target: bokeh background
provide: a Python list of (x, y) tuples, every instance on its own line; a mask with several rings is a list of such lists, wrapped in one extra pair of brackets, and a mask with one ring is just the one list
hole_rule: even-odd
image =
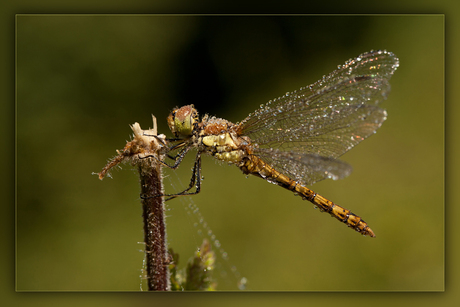
[[(143, 231), (137, 173), (128, 165), (113, 173), (113, 179), (100, 180), (91, 172), (98, 172), (132, 134), (129, 125), (138, 121), (144, 129), (152, 126), (151, 113), (158, 118), (159, 132), (170, 135), (165, 119), (172, 107), (193, 103), (202, 114), (216, 115), (236, 122), (269, 100), (314, 82), (350, 58), (372, 49), (387, 49), (400, 57), (400, 67), (391, 80), (392, 92), (382, 105), (388, 112), (388, 119), (377, 133), (345, 155), (342, 159), (355, 167), (352, 175), (341, 181), (327, 180), (314, 185), (313, 190), (365, 218), (378, 237), (374, 239), (360, 236), (291, 193), (254, 177), (246, 178), (237, 167), (216, 163), (210, 156), (203, 159), (204, 181), (200, 195), (167, 202), (168, 243), (181, 257), (179, 267), (183, 267), (209, 231), (216, 236), (229, 259), (219, 259), (215, 276), (221, 290), (236, 290), (237, 277), (232, 274), (231, 266), (247, 279), (247, 290), (329, 291), (442, 291), (444, 286), (444, 16), (41, 16), (40, 16), (17, 16), (17, 291), (139, 291), (141, 282)], [(176, 171), (165, 170), (165, 187), (168, 192), (181, 191), (190, 179), (193, 157), (192, 153)], [(200, 212), (190, 215), (186, 209), (191, 202)]]

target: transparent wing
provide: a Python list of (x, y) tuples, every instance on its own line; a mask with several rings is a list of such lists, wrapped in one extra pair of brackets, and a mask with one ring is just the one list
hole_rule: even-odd
[(256, 155), (278, 171), (304, 185), (310, 185), (326, 178), (337, 179), (341, 179), (349, 175), (352, 171), (352, 167), (346, 163), (336, 159), (312, 154), (299, 154), (292, 152), (279, 151), (278, 149), (254, 148), (254, 154)]
[(240, 134), (248, 136), (259, 149), (258, 155), (262, 155), (262, 150), (271, 148), (283, 152), (289, 152), (304, 157), (308, 155), (337, 158), (377, 130), (386, 118), (386, 112), (376, 105), (385, 99), (390, 90), (389, 80), (393, 73), (399, 65), (399, 61), (392, 53), (384, 51), (375, 51), (363, 54), (356, 58), (349, 61), (330, 74), (313, 84), (294, 92), (289, 93), (262, 106), (240, 123)]

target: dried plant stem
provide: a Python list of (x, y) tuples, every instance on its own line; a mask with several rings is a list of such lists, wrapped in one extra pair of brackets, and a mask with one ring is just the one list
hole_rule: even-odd
[[(142, 200), (144, 227), (144, 236), (146, 259), (147, 279), (148, 289), (151, 291), (169, 291), (169, 286), (168, 253), (167, 251), (166, 230), (164, 212), (164, 197), (150, 197)], [(157, 165), (149, 169), (142, 169), (141, 165), (139, 169), (142, 195), (158, 195), (163, 193), (162, 183), (161, 168)]]
[(109, 162), (98, 175), (100, 179), (104, 178), (112, 168), (122, 162), (129, 162), (138, 167), (140, 176), (142, 201), (144, 228), (144, 233), (148, 291), (170, 291), (169, 271), (168, 267), (169, 263), (169, 258), (167, 249), (166, 232), (164, 213), (164, 197), (155, 197), (153, 196), (163, 194), (161, 170), (161, 165), (158, 161), (162, 160), (161, 150), (164, 145), (164, 135), (157, 135), (156, 120), (153, 116), (154, 128), (143, 131), (137, 122), (131, 127), (134, 133), (134, 139), (127, 143), (123, 151), (117, 151), (118, 155)]

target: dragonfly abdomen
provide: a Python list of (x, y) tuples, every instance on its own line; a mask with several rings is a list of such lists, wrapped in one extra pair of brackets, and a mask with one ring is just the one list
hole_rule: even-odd
[(375, 237), (374, 233), (363, 219), (353, 213), (349, 210), (338, 205), (318, 194), (294, 180), (274, 169), (255, 155), (250, 155), (245, 158), (243, 163), (240, 167), (245, 174), (250, 174), (258, 176), (293, 192), (299, 195), (304, 199), (309, 201), (319, 208), (322, 212), (326, 212), (340, 221), (346, 224), (351, 228), (365, 235), (369, 235), (371, 237)]
[(338, 205), (318, 194), (306, 187), (300, 185), (296, 185), (295, 191), (305, 199), (311, 202), (315, 205), (319, 207), (321, 211), (326, 212), (340, 221), (346, 224), (351, 228), (365, 235), (369, 235), (371, 237), (375, 237), (374, 233), (367, 224), (362, 218), (356, 215), (349, 210), (342, 207)]

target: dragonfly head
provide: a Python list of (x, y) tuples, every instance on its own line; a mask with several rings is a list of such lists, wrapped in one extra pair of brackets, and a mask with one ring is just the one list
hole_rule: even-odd
[(188, 105), (180, 108), (175, 108), (170, 114), (167, 119), (168, 124), (171, 131), (176, 137), (185, 137), (190, 136), (193, 132), (195, 125), (199, 120), (197, 111), (194, 107), (194, 105)]

